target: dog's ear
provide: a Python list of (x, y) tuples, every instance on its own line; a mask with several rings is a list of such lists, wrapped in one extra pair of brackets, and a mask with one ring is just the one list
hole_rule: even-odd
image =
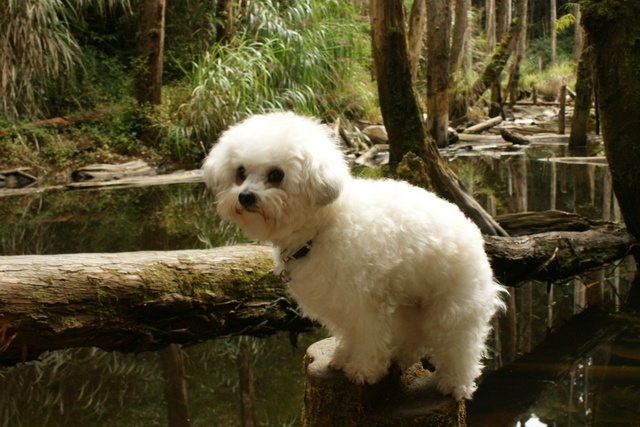
[(309, 198), (315, 201), (315, 205), (325, 206), (335, 201), (339, 196), (342, 191), (344, 184), (348, 174), (341, 159), (337, 159), (337, 164), (333, 164), (322, 161), (315, 160), (306, 165), (305, 169), (308, 173), (308, 177), (307, 181), (309, 185), (307, 189)]
[(218, 143), (213, 148), (208, 155), (203, 165), (203, 179), (208, 188), (215, 194), (219, 191), (226, 182), (233, 178), (228, 176), (227, 167), (226, 152), (225, 147)]

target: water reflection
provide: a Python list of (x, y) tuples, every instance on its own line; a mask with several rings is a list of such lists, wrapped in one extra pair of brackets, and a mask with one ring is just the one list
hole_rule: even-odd
[[(243, 417), (254, 417), (260, 425), (299, 425), (302, 402), (302, 355), (309, 344), (324, 337), (322, 330), (300, 336), (298, 348), (292, 347), (288, 333), (261, 340), (250, 338), (221, 339), (174, 351), (184, 357), (184, 374), (163, 370), (161, 353), (126, 355), (93, 349), (77, 349), (47, 353), (42, 361), (0, 370), (0, 426), (146, 426), (167, 425), (169, 403), (187, 403), (190, 426), (239, 426)], [(623, 310), (636, 266), (630, 259), (557, 283), (529, 282), (511, 290), (508, 313), (496, 320), (488, 371), (501, 372), (505, 379), (500, 387), (491, 389), (491, 373), (482, 387), (495, 392), (479, 410), (470, 405), (470, 422), (482, 414), (491, 426), (510, 425), (637, 425), (640, 418), (639, 362), (640, 358), (640, 319), (620, 313), (610, 334), (594, 335), (590, 342), (578, 348), (568, 347), (568, 357), (555, 359), (545, 366), (541, 355), (527, 377), (506, 374), (503, 369), (558, 333), (564, 333), (566, 321), (593, 303), (604, 303), (614, 311)], [(200, 183), (145, 188), (55, 192), (0, 198), (0, 250), (3, 255), (205, 248), (236, 243), (244, 239), (237, 229), (220, 221), (214, 212), (211, 198)], [(558, 209), (579, 213), (593, 219), (620, 220), (606, 166), (601, 162), (574, 163), (551, 160), (568, 157), (567, 147), (562, 144), (546, 144), (529, 147), (525, 152), (451, 156), (450, 163), (471, 191), (494, 214), (534, 210)], [(168, 377), (171, 385), (185, 384), (186, 399), (165, 386)], [(502, 396), (523, 398), (510, 407)], [(524, 393), (505, 393), (505, 384)], [(242, 395), (250, 397), (242, 407)]]

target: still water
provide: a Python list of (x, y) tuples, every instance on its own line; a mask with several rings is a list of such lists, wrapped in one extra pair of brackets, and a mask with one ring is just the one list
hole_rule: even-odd
[[(634, 264), (626, 258), (597, 271), (553, 283), (530, 282), (511, 290), (508, 313), (496, 320), (486, 378), (469, 410), (469, 425), (588, 426), (640, 425), (640, 320), (625, 311), (625, 297), (633, 278)], [(241, 233), (216, 217), (211, 198), (201, 183), (126, 189), (57, 191), (0, 198), (0, 251), (2, 255), (190, 249), (227, 245), (245, 241)], [(40, 361), (0, 370), (0, 426), (167, 426), (167, 399), (161, 352), (127, 355), (88, 348), (47, 353)], [(287, 332), (265, 339), (246, 338), (221, 339), (183, 348), (189, 416), (192, 426), (241, 426), (240, 375), (252, 375), (258, 425), (277, 426), (300, 424), (303, 384), (302, 357), (307, 346), (325, 336), (321, 329), (297, 337), (297, 347)], [(594, 219), (620, 220), (606, 166), (601, 160), (571, 160), (564, 144), (541, 144), (521, 152), (502, 153), (497, 151), (471, 155), (465, 151), (449, 156), (449, 162), (475, 196), (493, 214), (533, 210), (556, 209), (579, 213)], [(612, 317), (582, 311), (592, 302), (602, 302), (616, 314)], [(251, 373), (241, 361), (249, 357)], [(509, 364), (516, 359), (525, 361), (518, 364)]]

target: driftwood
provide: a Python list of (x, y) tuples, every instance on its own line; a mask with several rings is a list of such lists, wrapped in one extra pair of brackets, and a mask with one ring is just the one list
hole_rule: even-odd
[(121, 164), (95, 164), (86, 166), (72, 172), (72, 179), (75, 181), (98, 180), (107, 180), (120, 179), (126, 177), (151, 176), (156, 175), (157, 172), (152, 168), (143, 160), (137, 160)]
[(502, 137), (505, 141), (517, 144), (524, 145), (528, 145), (532, 141), (531, 138), (525, 136), (517, 132), (507, 129), (501, 129), (500, 133)]
[(19, 168), (10, 169), (4, 170), (0, 170), (0, 188), (19, 188), (28, 187), (34, 185), (37, 181), (37, 177), (28, 172), (32, 169), (28, 167), (21, 167)]
[(501, 116), (497, 116), (477, 124), (465, 129), (463, 133), (468, 134), (476, 134), (500, 124), (503, 120)]
[(299, 317), (280, 280), (271, 274), (270, 249), (262, 246), (243, 245), (207, 250), (97, 254), (84, 254), (17, 256), (0, 257), (0, 364), (9, 365), (36, 358), (44, 351), (75, 347), (96, 346), (108, 351), (135, 352), (160, 349), (171, 343), (192, 344), (212, 338), (236, 335), (266, 336), (280, 330), (301, 331), (311, 324)]
[(465, 401), (457, 402), (451, 397), (440, 394), (429, 377), (429, 372), (419, 367), (415, 367), (401, 374), (399, 369), (394, 365), (387, 376), (375, 385), (357, 385), (347, 379), (343, 372), (331, 369), (329, 365), (335, 348), (335, 338), (329, 338), (316, 343), (309, 347), (305, 356), (305, 367), (306, 375), (304, 399), (304, 425), (309, 427), (358, 426), (448, 426), (452, 427), (465, 425)]

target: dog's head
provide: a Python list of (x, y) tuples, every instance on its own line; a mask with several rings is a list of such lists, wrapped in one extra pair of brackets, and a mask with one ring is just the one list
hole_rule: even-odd
[(205, 183), (216, 194), (217, 208), (222, 217), (235, 222), (252, 237), (268, 240), (285, 237), (293, 231), (303, 226), (305, 221), (320, 207), (330, 204), (337, 199), (349, 174), (344, 158), (330, 129), (313, 119), (289, 113), (271, 113), (252, 116), (224, 132), (208, 156), (203, 166)]

